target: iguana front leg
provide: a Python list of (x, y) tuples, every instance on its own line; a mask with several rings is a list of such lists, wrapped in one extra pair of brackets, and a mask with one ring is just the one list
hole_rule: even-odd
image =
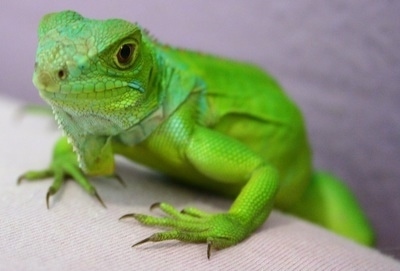
[[(80, 167), (77, 158), (77, 156), (74, 152), (66, 137), (61, 137), (54, 146), (52, 160), (48, 168), (41, 170), (37, 170), (29, 171), (21, 175), (18, 179), (18, 184), (20, 184), (22, 180), (35, 181), (53, 177), (54, 179), (52, 185), (50, 186), (46, 195), (46, 204), (49, 209), (49, 201), (50, 197), (57, 193), (63, 184), (67, 179), (71, 179), (77, 182), (89, 194), (95, 197), (100, 202), (103, 207), (106, 207), (103, 201), (97, 192), (95, 188), (88, 179), (88, 175)], [(117, 179), (120, 183), (124, 184), (119, 176), (115, 174), (106, 174)], [(105, 167), (109, 169), (109, 166)]]
[(168, 217), (156, 217), (140, 214), (128, 214), (121, 218), (132, 217), (146, 225), (168, 227), (169, 231), (156, 233), (134, 245), (138, 245), (150, 241), (155, 242), (174, 239), (187, 242), (204, 242), (208, 244), (208, 258), (211, 248), (220, 249), (234, 245), (247, 237), (265, 221), (273, 206), (274, 198), (279, 186), (278, 175), (276, 170), (260, 157), (245, 146), (238, 142), (223, 135), (202, 127), (197, 127), (185, 152), (185, 156), (189, 163), (205, 176), (218, 182), (222, 186), (245, 185), (227, 213), (209, 214), (194, 208), (188, 208), (180, 212), (170, 205), (165, 203), (161, 203), (151, 206), (160, 208)]

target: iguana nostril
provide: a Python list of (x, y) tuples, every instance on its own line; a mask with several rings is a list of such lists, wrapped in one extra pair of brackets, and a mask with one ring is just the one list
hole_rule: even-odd
[(66, 79), (67, 75), (67, 71), (64, 69), (60, 69), (57, 74), (58, 78), (61, 80), (62, 80)]

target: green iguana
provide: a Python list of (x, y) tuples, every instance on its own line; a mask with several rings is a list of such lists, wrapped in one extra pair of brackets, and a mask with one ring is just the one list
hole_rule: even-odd
[(114, 155), (118, 154), (171, 176), (182, 182), (235, 198), (228, 212), (212, 214), (193, 208), (186, 208), (180, 211), (165, 202), (152, 205), (162, 210), (167, 217), (157, 217), (141, 214), (129, 214), (122, 217), (133, 217), (144, 225), (167, 227), (167, 231), (156, 233), (136, 244), (175, 239), (187, 242), (203, 242), (208, 244), (208, 258), (211, 248), (222, 249), (239, 243), (262, 225), (274, 207), (307, 219), (361, 243), (371, 245), (374, 238), (371, 228), (355, 199), (344, 185), (328, 174), (313, 171), (312, 157), (301, 113), (273, 78), (256, 66), (196, 52), (174, 48), (157, 42), (140, 26), (120, 19), (102, 20), (87, 19), (72, 10), (47, 15), (41, 20), (38, 32), (39, 39), (33, 81), (40, 94), (51, 106), (57, 120), (65, 135), (56, 144), (51, 165), (46, 170), (26, 172), (21, 178), (31, 180), (54, 177), (54, 181), (47, 194), (47, 205), (50, 196), (56, 193), (66, 178), (70, 176), (90, 194), (101, 200), (88, 178), (92, 176), (114, 176)]

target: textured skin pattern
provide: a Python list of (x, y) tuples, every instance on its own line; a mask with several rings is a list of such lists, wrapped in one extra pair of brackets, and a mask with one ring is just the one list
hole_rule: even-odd
[[(181, 181), (235, 198), (229, 212), (218, 214), (207, 214), (194, 208), (184, 209), (182, 213), (166, 203), (154, 204), (169, 216), (161, 218), (138, 214), (128, 215), (147, 225), (169, 227), (169, 231), (158, 233), (138, 243), (174, 239), (193, 242), (207, 242), (208, 246), (219, 249), (233, 245), (246, 238), (265, 221), (274, 206), (302, 216), (362, 243), (371, 244), (373, 237), (369, 225), (349, 191), (335, 180), (312, 172), (311, 154), (300, 112), (271, 77), (255, 66), (161, 45), (154, 41), (138, 26), (118, 19), (102, 21), (87, 19), (71, 11), (45, 15), (39, 27), (39, 43), (33, 80), (41, 95), (52, 107), (57, 120), (76, 153), (83, 172), (79, 170), (71, 149), (63, 138), (55, 149), (54, 161), (50, 168), (53, 172), (64, 172), (55, 175), (55, 182), (48, 192), (53, 195), (58, 189), (65, 174), (71, 175), (91, 194), (99, 197), (86, 176), (114, 174), (114, 154), (119, 154), (175, 177)], [(355, 220), (344, 228), (333, 223), (334, 219)], [(42, 170), (24, 175), (28, 179), (43, 178)], [(318, 187), (308, 193), (308, 187)], [(324, 198), (333, 199), (327, 203)], [(323, 191), (329, 194), (321, 196)]]

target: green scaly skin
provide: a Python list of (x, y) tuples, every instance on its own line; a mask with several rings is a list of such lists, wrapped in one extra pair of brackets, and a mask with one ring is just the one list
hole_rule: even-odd
[(229, 210), (223, 213), (209, 214), (194, 208), (185, 208), (182, 212), (167, 203), (157, 203), (151, 208), (159, 208), (168, 215), (162, 218), (141, 214), (129, 214), (122, 217), (133, 217), (144, 225), (168, 227), (168, 231), (156, 233), (136, 244), (174, 239), (189, 242), (204, 242), (208, 244), (208, 258), (211, 248), (222, 249), (241, 242), (264, 223), (273, 207), (299, 215), (364, 244), (371, 244), (373, 240), (372, 230), (354, 198), (342, 184), (327, 174), (313, 172), (311, 154), (301, 114), (296, 106), (284, 93), (276, 81), (256, 66), (189, 51), (177, 49), (157, 43), (139, 25), (116, 19), (103, 21), (88, 19), (72, 11), (47, 14), (41, 21), (38, 32), (39, 38), (33, 81), (40, 94), (51, 106), (57, 120), (65, 135), (56, 145), (51, 166), (45, 170), (28, 172), (19, 179), (37, 180), (54, 175), (54, 182), (49, 190), (47, 198), (57, 192), (66, 177), (72, 177), (89, 193), (100, 199), (88, 176), (114, 176), (114, 155), (118, 154), (172, 176), (185, 183), (235, 198)]

